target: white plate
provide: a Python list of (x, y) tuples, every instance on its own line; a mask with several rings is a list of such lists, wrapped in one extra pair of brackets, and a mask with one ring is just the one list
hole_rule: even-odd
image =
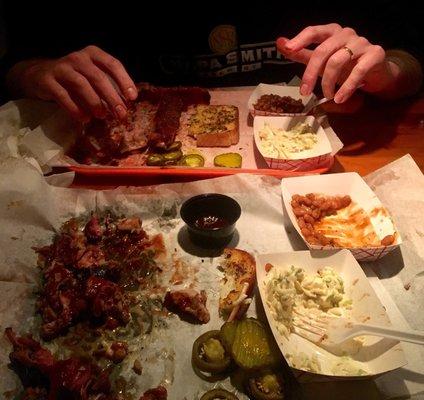
[(353, 360), (357, 361), (367, 373), (362, 375), (344, 375), (339, 373), (340, 369), (335, 369), (335, 364), (340, 361), (341, 357), (329, 352), (315, 344), (292, 332), (287, 339), (279, 333), (266, 300), (266, 291), (267, 273), (264, 266), (270, 262), (275, 268), (288, 269), (291, 265), (302, 268), (309, 274), (315, 274), (319, 269), (327, 266), (333, 268), (343, 279), (347, 297), (353, 301), (351, 314), (355, 320), (362, 321), (366, 319), (371, 323), (390, 326), (390, 321), (383, 306), (375, 293), (361, 267), (349, 251), (345, 250), (335, 251), (316, 252), (304, 251), (269, 254), (262, 254), (257, 256), (257, 280), (260, 293), (267, 318), (277, 343), (291, 366), (292, 364), (289, 354), (294, 355), (302, 352), (308, 357), (316, 356), (321, 368), (320, 373), (309, 373), (307, 378), (303, 374), (307, 369), (296, 369), (294, 370), (306, 380), (325, 380), (329, 378), (348, 378), (361, 379), (385, 373), (403, 366), (407, 363), (400, 342), (372, 336), (366, 336), (362, 346), (354, 351), (345, 345), (340, 348), (340, 353), (346, 351)]
[(388, 213), (385, 215), (373, 213), (373, 210), (384, 208), (382, 204), (376, 195), (365, 182), (357, 173), (337, 173), (339, 174), (318, 175), (289, 178), (283, 178), (281, 184), (282, 196), (286, 211), (293, 225), (310, 249), (319, 250), (341, 249), (337, 247), (313, 245), (308, 243), (301, 232), (298, 223), (291, 206), (291, 199), (294, 194), (305, 195), (308, 193), (319, 193), (332, 196), (341, 195), (350, 195), (352, 201), (359, 205), (370, 217), (371, 222), (378, 237), (382, 239), (386, 236), (396, 232), (395, 242), (389, 246), (367, 247), (348, 248), (358, 261), (373, 261), (381, 258), (399, 246), (402, 241), (399, 233), (396, 228), (392, 219)]
[[(332, 150), (331, 145), (326, 133), (316, 118), (312, 116), (279, 117), (267, 116), (255, 116), (253, 127), (255, 144), (261, 154), (270, 168), (288, 170), (308, 170), (315, 169), (328, 164), (332, 156)], [(312, 127), (312, 131), (316, 133), (318, 141), (311, 149), (302, 151), (297, 153), (293, 153), (290, 159), (285, 159), (270, 157), (265, 155), (262, 146), (259, 134), (266, 122), (272, 127), (279, 128), (286, 130), (292, 129), (297, 123), (307, 123)]]
[(307, 96), (302, 96), (299, 90), (300, 90), (299, 86), (289, 86), (277, 85), (265, 84), (261, 83), (255, 88), (250, 97), (248, 101), (248, 107), (249, 111), (252, 115), (273, 116), (285, 116), (304, 115), (304, 113), (275, 113), (255, 110), (254, 105), (262, 95), (269, 94), (275, 94), (281, 96), (289, 96), (296, 100), (301, 99), (304, 106), (311, 104), (314, 104), (317, 100), (315, 95), (311, 94)]

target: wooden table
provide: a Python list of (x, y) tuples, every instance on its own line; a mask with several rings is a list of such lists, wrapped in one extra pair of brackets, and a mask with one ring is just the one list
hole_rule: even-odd
[[(331, 125), (345, 146), (336, 158), (335, 164), (329, 172), (357, 172), (363, 176), (399, 158), (408, 153), (412, 156), (420, 168), (424, 172), (424, 92), (410, 99), (390, 102), (382, 102), (358, 92), (347, 104), (339, 105), (330, 102), (322, 107), (327, 114)], [(138, 177), (128, 176), (113, 177), (109, 176), (92, 178), (85, 176), (77, 175), (73, 185), (75, 187), (95, 188), (99, 189), (112, 188), (121, 185), (146, 185), (175, 182), (175, 177), (150, 177), (142, 176)], [(190, 176), (180, 180), (191, 180)]]

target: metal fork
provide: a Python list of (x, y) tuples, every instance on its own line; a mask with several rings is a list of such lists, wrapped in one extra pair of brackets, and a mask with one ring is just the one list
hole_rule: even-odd
[(341, 344), (347, 340), (358, 336), (367, 335), (379, 336), (418, 344), (424, 344), (424, 332), (415, 330), (404, 330), (383, 326), (361, 323), (356, 322), (350, 319), (326, 314), (321, 316), (311, 315), (295, 312), (293, 323), (296, 333), (305, 338), (315, 343), (332, 346)]
[(313, 104), (306, 105), (303, 111), (304, 114), (308, 114), (316, 107), (322, 104), (333, 100), (333, 98), (327, 98), (325, 97), (316, 102), (311, 103)]

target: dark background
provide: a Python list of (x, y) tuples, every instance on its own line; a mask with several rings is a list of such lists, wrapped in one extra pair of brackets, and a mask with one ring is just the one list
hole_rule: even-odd
[[(291, 37), (306, 26), (334, 22), (351, 27), (371, 41), (386, 48), (404, 48), (422, 60), (422, 45), (423, 29), (422, 13), (418, 9), (418, 2), (372, 1), (336, 2), (311, 1), (247, 2), (215, 1), (166, 3), (157, 1), (147, 2), (125, 0), (97, 2), (84, 1), (48, 2), (37, 1), (27, 2), (3, 0), (0, 4), (0, 70), (2, 82), (9, 67), (18, 61), (34, 57), (58, 57), (91, 44), (97, 45), (121, 60), (135, 81), (149, 81), (156, 84), (198, 84), (208, 86), (245, 85), (289, 79), (294, 73), (301, 74), (303, 67), (294, 64), (269, 66), (253, 73), (234, 74), (212, 79), (199, 78), (189, 70), (172, 76), (161, 72), (158, 61), (162, 54), (182, 54), (187, 56), (212, 53), (208, 45), (208, 36), (213, 27), (222, 24), (235, 25), (239, 44), (273, 41), (280, 35)], [(3, 101), (8, 95), (3, 92)]]

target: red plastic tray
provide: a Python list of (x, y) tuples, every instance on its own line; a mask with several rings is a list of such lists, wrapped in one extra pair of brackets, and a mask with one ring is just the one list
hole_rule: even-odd
[(301, 176), (315, 174), (321, 174), (327, 172), (332, 166), (334, 162), (334, 156), (329, 161), (328, 165), (318, 169), (302, 171), (290, 171), (274, 169), (260, 169), (216, 168), (189, 168), (167, 167), (148, 167), (128, 168), (106, 167), (93, 167), (71, 166), (68, 168), (79, 174), (93, 177), (98, 176), (147, 176), (151, 177), (156, 176), (171, 176), (185, 178), (191, 177), (195, 179), (210, 178), (231, 175), (241, 173), (247, 173), (271, 176), (279, 178), (294, 176)]

